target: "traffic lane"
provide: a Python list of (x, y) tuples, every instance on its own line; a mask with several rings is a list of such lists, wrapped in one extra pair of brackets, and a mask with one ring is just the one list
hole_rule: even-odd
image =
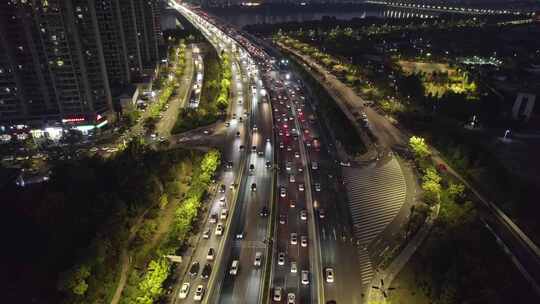
[[(305, 184), (303, 173), (305, 169), (302, 164), (304, 162), (293, 156), (294, 150), (298, 150), (299, 140), (294, 140), (290, 143), (293, 147), (293, 151), (288, 152), (282, 150), (282, 158), (293, 163), (291, 170), (287, 171), (285, 167), (282, 179), (287, 192), (288, 202), (286, 201), (282, 205), (287, 213), (287, 226), (283, 237), (286, 243), (289, 260), (289, 268), (291, 261), (296, 260), (298, 271), (297, 275), (285, 272), (286, 276), (284, 280), (288, 282), (287, 287), (288, 292), (293, 292), (299, 301), (304, 301), (309, 302), (310, 295), (309, 288), (298, 288), (303, 286), (298, 285), (300, 281), (300, 274), (302, 270), (309, 270), (309, 259), (308, 248), (301, 247), (300, 242), (302, 236), (308, 236), (306, 221), (300, 219), (299, 210), (306, 210), (305, 199), (305, 191), (299, 191), (298, 184)], [(290, 244), (290, 233), (297, 233), (297, 245)], [(290, 200), (295, 199), (295, 208), (290, 208)], [(290, 175), (294, 175), (296, 179), (295, 183), (290, 182)], [(299, 167), (304, 170), (299, 171)]]
[[(246, 233), (245, 240), (240, 241), (241, 246), (233, 249), (232, 258), (238, 257), (241, 265), (249, 265), (250, 259), (254, 259), (255, 251), (251, 252), (251, 245), (245, 246), (242, 244), (259, 242), (265, 238), (267, 224), (266, 220), (259, 219), (258, 214), (262, 206), (267, 204), (265, 197), (269, 197), (270, 191), (271, 177), (266, 166), (266, 159), (271, 156), (271, 145), (265, 141), (264, 138), (270, 138), (269, 134), (273, 130), (263, 123), (256, 131), (252, 131), (253, 137), (252, 145), (257, 147), (257, 152), (251, 152), (249, 162), (254, 165), (254, 170), (249, 174), (260, 176), (263, 178), (256, 178), (252, 181), (257, 184), (257, 191), (252, 193), (251, 202), (244, 201), (244, 206), (247, 206), (247, 214), (240, 214), (240, 218), (246, 221), (240, 224), (240, 230)], [(250, 299), (258, 298), (259, 288), (261, 276), (260, 271), (258, 273), (259, 277), (252, 271), (246, 272), (244, 271), (234, 278), (231, 288), (233, 289), (233, 299), (237, 298)], [(259, 123), (264, 117), (253, 104), (252, 109), (256, 109), (253, 113), (253, 125)], [(264, 249), (264, 245), (258, 244), (258, 249)], [(262, 196), (253, 200), (253, 195)], [(248, 278), (243, 277), (246, 273), (250, 274)], [(258, 155), (258, 151), (263, 152), (263, 155)]]
[[(312, 245), (312, 235), (310, 238), (308, 231), (307, 220), (300, 220), (304, 222), (299, 228), (300, 234), (308, 238), (308, 246), (301, 248), (299, 260), (299, 271), (308, 271), (310, 284), (306, 285), (302, 283), (297, 295), (300, 299), (305, 299), (308, 303), (311, 296), (310, 288), (311, 288), (312, 275), (310, 272), (309, 249)], [(303, 184), (306, 189), (303, 192), (302, 198), (299, 203), (299, 204), (303, 210), (307, 210), (305, 194), (308, 188), (305, 179), (305, 174), (307, 174), (307, 165), (308, 160), (304, 159), (305, 155), (298, 157), (296, 153), (300, 153), (300, 145), (303, 145), (302, 136), (293, 134), (293, 151), (295, 166), (302, 169), (299, 173), (299, 181)], [(288, 114), (294, 113), (294, 106), (291, 100), (290, 92), (288, 89), (286, 93), (288, 97), (289, 110)], [(300, 129), (298, 119), (293, 116), (294, 130), (295, 128), (298, 135)], [(296, 191), (300, 191), (298, 186)]]
[[(214, 224), (210, 223), (210, 216), (213, 212), (219, 214), (221, 208), (219, 200), (215, 200), (208, 217), (204, 226), (203, 231), (210, 229), (211, 234), (208, 240), (201, 239), (198, 244), (195, 253), (192, 257), (191, 262), (199, 262), (200, 266), (198, 277), (188, 277), (189, 265), (181, 281), (182, 283), (186, 282), (190, 282), (191, 286), (191, 290), (188, 296), (183, 302), (186, 303), (190, 303), (193, 301), (192, 292), (196, 286), (200, 284), (206, 287), (207, 281), (208, 280), (200, 278), (200, 273), (205, 264), (207, 263), (206, 258), (209, 248), (213, 248), (216, 251), (222, 238), (222, 236), (215, 235), (215, 229), (217, 223)], [(229, 159), (233, 161), (233, 170), (230, 175), (226, 173), (217, 179), (223, 184), (226, 185), (225, 192), (221, 195), (228, 196), (226, 203), (229, 203), (232, 199), (232, 194), (229, 187), (227, 185), (231, 185), (234, 181), (235, 174), (233, 172), (239, 172), (241, 155), (239, 147), (243, 144), (246, 135), (244, 125), (232, 123), (229, 132), (227, 133), (229, 138), (233, 141), (233, 144), (227, 147), (231, 147), (224, 150), (223, 158)], [(242, 111), (242, 106), (234, 108), (236, 114)], [(240, 136), (236, 137), (236, 132), (240, 132)], [(216, 256), (222, 252), (215, 252)], [(208, 292), (206, 289), (204, 293)]]
[[(209, 239), (205, 239), (200, 236), (198, 237), (200, 238), (194, 253), (191, 258), (190, 264), (197, 262), (199, 263), (199, 271), (195, 277), (190, 276), (188, 272), (191, 265), (189, 265), (181, 280), (179, 280), (180, 284), (188, 282), (192, 285), (190, 289), (193, 290), (200, 284), (206, 287), (207, 280), (200, 277), (203, 268), (206, 263), (213, 264), (212, 262), (207, 261), (206, 257), (208, 253), (208, 249), (211, 248), (217, 249), (221, 241), (222, 237), (215, 234), (215, 228), (217, 224), (210, 223), (210, 217), (213, 213), (218, 214), (222, 207), (220, 200), (221, 196), (226, 196), (231, 192), (226, 189), (226, 193), (220, 193), (218, 188), (210, 206), (210, 211), (203, 227), (203, 232), (210, 228), (210, 235)], [(223, 184), (230, 184), (234, 179), (234, 171), (238, 172), (239, 168), (238, 163), (231, 172), (224, 172), (220, 175), (219, 182)], [(188, 297), (181, 303), (189, 303), (193, 302), (193, 293), (191, 290)], [(215, 252), (216, 255), (221, 253)], [(233, 151), (228, 150), (229, 153)]]
[[(220, 301), (224, 303), (232, 302), (236, 299), (243, 299), (248, 300), (258, 299), (258, 295), (260, 288), (260, 281), (261, 271), (257, 268), (252, 267), (256, 250), (264, 252), (263, 240), (266, 232), (266, 221), (258, 216), (259, 208), (263, 203), (265, 197), (269, 196), (270, 192), (269, 180), (270, 176), (265, 168), (264, 158), (257, 156), (256, 167), (257, 171), (261, 172), (262, 177), (256, 176), (252, 176), (250, 182), (256, 182), (258, 186), (255, 192), (247, 192), (243, 198), (243, 202), (246, 212), (240, 215), (240, 218), (244, 219), (243, 224), (239, 230), (245, 234), (243, 240), (235, 241), (232, 250), (231, 258), (228, 265), (234, 260), (239, 260), (240, 264), (240, 269), (237, 275), (226, 274), (224, 292), (221, 297)], [(256, 245), (256, 248), (251, 247)]]

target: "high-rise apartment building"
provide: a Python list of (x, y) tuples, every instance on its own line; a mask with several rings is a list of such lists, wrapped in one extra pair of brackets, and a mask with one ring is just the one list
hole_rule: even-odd
[(108, 116), (113, 117), (114, 109), (113, 90), (136, 81), (145, 68), (154, 67), (158, 59), (158, 45), (161, 39), (158, 0), (0, 0), (0, 123), (5, 125), (33, 121), (69, 121), (97, 124), (99, 120)]

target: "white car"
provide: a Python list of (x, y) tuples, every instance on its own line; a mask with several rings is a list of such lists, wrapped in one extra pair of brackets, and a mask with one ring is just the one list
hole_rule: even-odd
[(210, 234), (211, 234), (210, 228), (206, 229), (203, 233), (203, 239), (208, 239), (210, 238)]
[(293, 174), (291, 174), (289, 178), (289, 182), (292, 183), (296, 182), (295, 181), (295, 175)]
[(205, 290), (203, 285), (198, 285), (195, 292), (193, 299), (195, 301), (201, 301), (204, 295)]
[(221, 224), (217, 224), (215, 231), (216, 236), (217, 235), (220, 236), (223, 234), (223, 224), (219, 223)]
[(280, 195), (282, 198), (286, 197), (286, 191), (285, 187), (281, 187), (280, 191)]
[(301, 220), (305, 220), (303, 221), (307, 220), (307, 211), (305, 210), (301, 210), (300, 212), (300, 216)]
[(214, 260), (215, 254), (215, 250), (213, 248), (209, 248), (206, 259), (209, 261), (210, 261)]
[(289, 304), (293, 304), (297, 303), (295, 301), (295, 294), (293, 293), (288, 293), (287, 299), (287, 303)]
[(295, 152), (294, 154), (295, 158), (300, 158), (300, 153), (299, 152)]
[(308, 285), (309, 283), (309, 272), (307, 270), (303, 270), (301, 274), (301, 283), (304, 285)]
[(229, 274), (232, 275), (237, 275), (239, 268), (239, 261), (237, 260), (233, 260), (231, 264), (231, 269), (230, 267)]
[(301, 238), (301, 247), (307, 247), (308, 245), (308, 240), (306, 235), (302, 235)]
[(351, 163), (347, 161), (341, 161), (340, 164), (341, 166), (346, 167), (350, 167), (351, 165)]
[(223, 208), (221, 211), (220, 215), (220, 219), (225, 220), (227, 218), (228, 214), (228, 210), (227, 208)]
[(274, 288), (273, 300), (276, 301), (281, 301), (282, 294), (282, 290), (281, 287), (278, 287)]
[(256, 252), (254, 261), (254, 265), (255, 267), (259, 267), (261, 266), (262, 258), (262, 252)]
[(297, 233), (291, 233), (290, 238), (290, 242), (292, 245), (296, 245), (297, 243)]
[(179, 292), (178, 296), (180, 299), (184, 299), (188, 296), (190, 288), (190, 283), (186, 283), (188, 282), (184, 283), (183, 283)]
[(297, 273), (297, 263), (294, 261), (291, 262), (291, 267), (290, 272), (293, 273)]
[(325, 272), (326, 276), (326, 281), (327, 283), (331, 283), (334, 282), (334, 270), (331, 268), (326, 268)]
[(316, 162), (312, 162), (311, 166), (313, 170), (317, 170), (318, 168), (318, 163)]
[(305, 184), (298, 184), (298, 190), (300, 191), (304, 191), (305, 190), (304, 185)]

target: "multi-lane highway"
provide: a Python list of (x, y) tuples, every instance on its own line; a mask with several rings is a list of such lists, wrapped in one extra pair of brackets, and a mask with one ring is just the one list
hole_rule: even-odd
[[(361, 270), (358, 257), (358, 241), (353, 237), (351, 220), (341, 176), (340, 163), (330, 134), (319, 121), (316, 112), (317, 102), (295, 73), (249, 41), (238, 32), (201, 13), (182, 7), (181, 11), (220, 49), (224, 49), (232, 55), (234, 78), (232, 84), (235, 94), (231, 99), (233, 108), (239, 109), (228, 123), (233, 142), (241, 140), (244, 148), (241, 152), (236, 144), (226, 146), (225, 151), (232, 148), (232, 152), (223, 154), (226, 163), (231, 157), (245, 162), (242, 171), (244, 177), (238, 184), (237, 200), (228, 205), (230, 214), (223, 238), (231, 241), (212, 244), (211, 238), (207, 247), (199, 245), (193, 259), (204, 259), (211, 245), (216, 247), (216, 270), (210, 277), (211, 297), (209, 301), (227, 303), (261, 303), (271, 301), (278, 303), (323, 303), (330, 300), (345, 303), (362, 303)], [(270, 276), (267, 282), (265, 275), (267, 265)], [(244, 112), (243, 123), (237, 121)]]

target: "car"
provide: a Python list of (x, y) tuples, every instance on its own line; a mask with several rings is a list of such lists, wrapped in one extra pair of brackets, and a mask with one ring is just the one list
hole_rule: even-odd
[(229, 169), (233, 168), (233, 162), (232, 161), (228, 161), (226, 164), (226, 167)]
[(204, 129), (203, 134), (208, 135), (209, 134), (209, 130), (205, 130)]
[(240, 131), (237, 131), (236, 133), (236, 137), (240, 137), (241, 134)]
[(301, 183), (299, 184), (298, 185), (298, 190), (300, 191), (304, 191), (305, 190), (304, 186), (305, 185)]
[(283, 149), (284, 148), (284, 144), (285, 143), (281, 142), (279, 144), (280, 149)]
[(334, 272), (333, 268), (326, 268), (325, 272), (326, 276), (326, 282), (329, 283), (333, 283), (334, 281)]
[(291, 261), (291, 267), (290, 272), (293, 273), (297, 273), (298, 268), (297, 267), (297, 262), (295, 261)]
[(228, 210), (227, 208), (223, 208), (221, 211), (220, 215), (220, 219), (225, 220), (227, 218), (228, 214)]
[(281, 301), (282, 295), (282, 288), (280, 287), (275, 287), (274, 290), (273, 296), (273, 300), (277, 302)]
[(189, 273), (191, 277), (197, 276), (198, 272), (199, 272), (200, 266), (199, 262), (193, 262), (189, 270)]
[(301, 238), (301, 247), (307, 247), (308, 245), (308, 239), (306, 235), (302, 235)]
[(270, 143), (271, 139), (270, 138), (266, 138), (266, 142), (269, 143)]
[(219, 201), (221, 206), (227, 205), (226, 204), (226, 197), (224, 196), (222, 196)]
[(218, 217), (217, 213), (213, 213), (210, 215), (209, 222), (212, 223), (216, 223), (218, 218)]
[(236, 119), (237, 116), (235, 112), (234, 114), (233, 112), (232, 119)]
[(301, 273), (301, 283), (304, 285), (308, 285), (309, 283), (309, 272), (307, 270), (303, 270)]
[(300, 158), (300, 153), (299, 152), (295, 152), (294, 155), (295, 158)]
[(195, 293), (193, 299), (195, 301), (201, 301), (204, 295), (205, 290), (203, 285), (198, 285), (195, 291)]
[(346, 167), (350, 167), (351, 165), (351, 163), (347, 161), (341, 161), (340, 164), (341, 166)]
[(250, 164), (249, 169), (250, 172), (253, 172), (255, 169), (255, 165), (254, 164)]
[(231, 266), (229, 272), (230, 275), (237, 275), (239, 268), (239, 260), (233, 260), (231, 264)]
[(213, 248), (209, 248), (206, 259), (209, 261), (210, 261), (214, 260), (215, 254), (215, 250)]
[(307, 212), (305, 209), (300, 211), (300, 216), (301, 220), (305, 220), (303, 221), (307, 220)]
[(293, 293), (288, 293), (287, 300), (287, 304), (293, 304), (297, 303), (295, 301), (295, 294)]
[(285, 263), (285, 253), (281, 252), (278, 255), (278, 265), (283, 266)]
[(292, 151), (292, 146), (287, 146), (286, 150), (289, 152)]
[(287, 171), (291, 171), (292, 169), (292, 163), (289, 161), (287, 161), (286, 164), (286, 169)]
[(251, 191), (254, 192), (258, 189), (257, 188), (256, 183), (252, 183), (251, 186)]
[(220, 224), (217, 224), (215, 231), (215, 235), (221, 236), (223, 233), (223, 224), (219, 223)]
[(280, 224), (284, 224), (286, 223), (286, 219), (287, 219), (286, 215), (282, 214), (279, 216), (279, 222)]
[(243, 117), (239, 116), (241, 117), (238, 118), (239, 122), (243, 122)]
[(269, 211), (267, 206), (263, 206), (260, 210), (259, 215), (262, 217), (264, 217), (268, 216)]
[(315, 191), (320, 192), (321, 190), (321, 185), (320, 183), (316, 183), (314, 184), (315, 190)]
[(254, 144), (251, 149), (252, 152), (256, 152), (257, 150), (257, 148)]
[(206, 229), (203, 233), (203, 239), (209, 239), (210, 237), (211, 231), (209, 227), (208, 229)]
[(261, 266), (262, 258), (262, 252), (259, 252), (259, 251), (255, 253), (254, 265), (255, 267), (259, 267)]
[(282, 186), (280, 189), (280, 195), (282, 198), (286, 197), (286, 188)]
[(184, 283), (183, 283), (179, 292), (178, 296), (180, 299), (184, 299), (188, 296), (190, 288), (190, 283), (188, 282)]
[(289, 181), (290, 183), (294, 183), (295, 181), (295, 175), (293, 174), (292, 173), (289, 177)]
[(311, 164), (312, 170), (317, 170), (318, 168), (319, 167), (317, 162), (312, 162)]
[(240, 151), (243, 151), (245, 147), (243, 146), (245, 145), (240, 145), (239, 148)]
[(319, 216), (320, 219), (324, 219), (325, 217), (325, 210), (321, 208), (318, 210)]
[(226, 122), (225, 125), (227, 127), (229, 127), (230, 126), (230, 122)]
[(294, 200), (290, 200), (290, 204), (289, 202), (290, 208), (295, 208), (296, 204)]
[(201, 278), (206, 279), (208, 279), (211, 273), (212, 269), (211, 265), (208, 262), (204, 267), (201, 273)]
[(259, 156), (263, 156), (264, 155), (264, 151), (263, 150), (259, 150), (258, 152), (257, 150), (257, 155)]
[(252, 129), (255, 133), (258, 129), (257, 125), (255, 123), (252, 128)]
[(271, 168), (272, 166), (271, 162), (270, 161), (266, 161), (266, 165), (265, 163), (266, 168)]
[(297, 233), (291, 233), (290, 237), (290, 241), (291, 245), (296, 245), (297, 243)]
[(236, 233), (235, 237), (237, 240), (241, 240), (244, 239), (245, 235), (243, 231), (240, 231)]

